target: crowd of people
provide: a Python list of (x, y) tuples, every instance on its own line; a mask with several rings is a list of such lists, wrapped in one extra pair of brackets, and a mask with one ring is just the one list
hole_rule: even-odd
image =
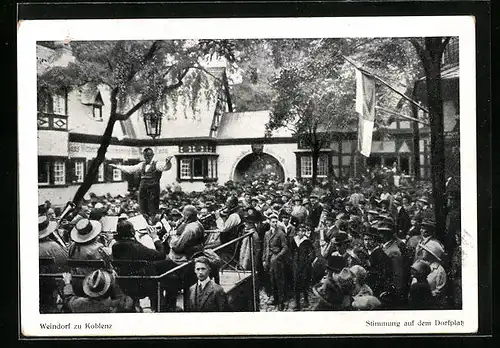
[[(294, 310), (308, 308), (311, 295), (318, 300), (314, 310), (428, 309), (461, 308), (460, 192), (456, 185), (449, 185), (447, 218), (444, 231), (436, 231), (430, 183), (398, 177), (395, 183), (393, 171), (381, 168), (367, 173), (360, 178), (326, 179), (314, 185), (307, 179), (290, 179), (280, 182), (271, 174), (220, 185), (209, 183), (202, 192), (184, 192), (178, 182), (161, 190), (158, 211), (144, 215), (148, 225), (145, 230), (136, 230), (130, 219), (142, 213), (134, 191), (125, 196), (97, 196), (92, 194), (61, 221), (62, 208), (53, 208), (49, 201), (39, 207), (39, 257), (52, 257), (56, 265), (63, 265), (69, 260), (105, 260), (107, 265), (116, 260), (147, 260), (153, 265), (148, 274), (161, 274), (193, 259), (193, 265), (162, 279), (162, 296), (159, 309), (155, 287), (130, 290), (126, 285), (120, 288), (114, 268), (94, 270), (78, 269), (64, 272), (63, 282), (43, 283), (50, 291), (40, 291), (41, 311), (129, 311), (133, 312), (181, 310), (176, 305), (177, 294), (184, 291), (184, 311), (230, 311), (224, 292), (218, 284), (218, 269), (232, 263), (236, 269), (250, 270), (254, 262), (256, 283), (259, 290), (269, 295), (269, 303), (283, 311), (286, 302), (291, 302)], [(102, 221), (105, 216), (118, 216), (116, 230), (104, 231)], [(217, 247), (245, 233), (251, 236), (215, 253), (210, 251)], [(198, 294), (204, 294), (205, 300), (200, 302)], [(74, 278), (74, 274), (80, 274), (84, 280)]]

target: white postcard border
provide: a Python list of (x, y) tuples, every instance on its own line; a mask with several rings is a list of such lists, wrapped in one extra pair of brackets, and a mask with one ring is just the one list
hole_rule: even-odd
[[(41, 20), (19, 21), (18, 29), (18, 122), (19, 160), (20, 259), (21, 284), (20, 293), (21, 315), (21, 333), (26, 336), (183, 336), (228, 335), (379, 334), (440, 333), (465, 333), (477, 331), (478, 319), (476, 172), (475, 42), (475, 18), (468, 16), (435, 16), (407, 17), (284, 18), (165, 19), (103, 20)], [(36, 113), (36, 41), (73, 40), (228, 38), (369, 37), (408, 37), (412, 36), (458, 36), (460, 48), (460, 114), (461, 148), (462, 240), (463, 254), (463, 309), (452, 311), (403, 311), (231, 313), (77, 314), (38, 314), (38, 241), (35, 237), (38, 187), (37, 180), (37, 124), (33, 117)], [(40, 328), (42, 323), (69, 324), (69, 329), (49, 330)], [(400, 327), (366, 325), (371, 320), (379, 322), (400, 322)], [(463, 326), (434, 325), (436, 320), (443, 321), (452, 320), (463, 321)], [(419, 326), (418, 321), (430, 321), (432, 326)], [(415, 326), (404, 326), (404, 322), (412, 322)], [(75, 329), (75, 325), (81, 325), (82, 329)]]

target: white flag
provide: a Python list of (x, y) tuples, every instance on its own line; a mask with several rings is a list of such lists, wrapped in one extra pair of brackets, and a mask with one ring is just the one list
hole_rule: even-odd
[(375, 79), (359, 70), (356, 70), (356, 103), (355, 110), (359, 113), (358, 136), (358, 151), (366, 157), (369, 157), (371, 152), (372, 136), (374, 126), (375, 110)]

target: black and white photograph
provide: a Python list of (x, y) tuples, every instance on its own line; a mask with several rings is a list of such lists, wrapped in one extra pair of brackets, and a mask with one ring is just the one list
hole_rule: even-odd
[[(142, 335), (211, 334), (471, 332), (477, 328), (477, 286), (475, 198), (474, 22), (468, 17), (385, 18), (219, 19), (197, 21), (164, 19), (108, 21), (26, 21), (19, 26), (19, 47), (26, 55), (20, 63), (20, 121), (28, 129), (20, 137), (20, 165), (21, 245), (22, 322), (23, 331), (36, 336), (121, 335)], [(187, 325), (194, 317), (212, 322), (202, 328)], [(33, 234), (35, 217), (38, 221), (38, 241)], [(325, 320), (336, 321), (336, 332)], [(390, 30), (399, 22), (401, 33)], [(216, 322), (226, 323), (218, 332)]]

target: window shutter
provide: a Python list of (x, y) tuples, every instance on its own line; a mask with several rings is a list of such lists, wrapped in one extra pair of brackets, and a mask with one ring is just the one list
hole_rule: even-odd
[[(95, 159), (90, 159), (87, 164), (88, 164), (87, 166), (87, 170), (90, 171), (92, 163), (94, 160)], [(95, 177), (93, 181), (94, 184), (99, 182), (98, 179), (98, 171), (99, 173), (98, 169), (95, 175)]]
[(65, 161), (65, 165), (66, 183), (68, 185), (76, 181), (75, 174), (75, 160), (70, 158), (69, 158)]
[(110, 164), (108, 163), (114, 163), (113, 159), (109, 161), (104, 161), (102, 165), (104, 166), (104, 182), (111, 182), (113, 181), (112, 172), (112, 167), (108, 165)]
[(54, 183), (54, 161), (52, 159), (48, 159), (47, 162), (48, 162), (48, 166), (49, 170), (48, 169), (49, 181), (50, 185), (53, 185)]

